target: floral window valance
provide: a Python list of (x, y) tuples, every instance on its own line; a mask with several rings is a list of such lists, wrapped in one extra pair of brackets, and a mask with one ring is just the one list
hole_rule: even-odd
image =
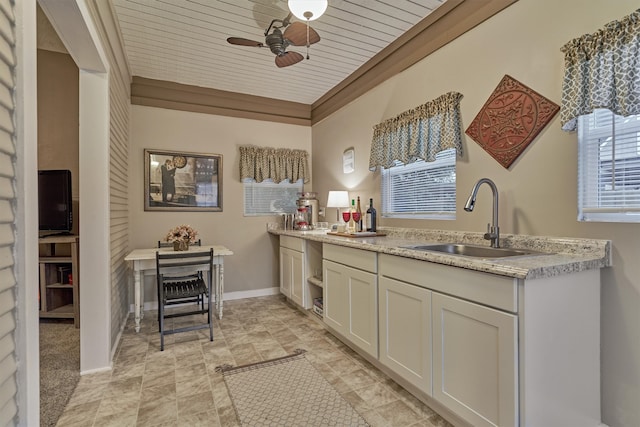
[(286, 179), (293, 183), (301, 179), (305, 182), (309, 182), (308, 165), (308, 153), (304, 150), (280, 148), (270, 148), (251, 146), (240, 146), (240, 179), (250, 178), (260, 183), (266, 179), (270, 179), (277, 183), (284, 181)]
[(562, 47), (565, 57), (565, 70), (562, 93), (561, 117), (562, 129), (566, 131), (576, 130), (578, 117), (592, 112), (598, 108), (607, 108), (616, 114), (624, 116), (640, 114), (640, 9), (619, 21), (611, 22), (597, 32), (573, 39)]
[(437, 153), (454, 147), (459, 155), (462, 155), (462, 136), (459, 104), (462, 97), (460, 93), (450, 92), (413, 109), (404, 112), (375, 126), (371, 148), (369, 167), (370, 171), (375, 171), (377, 167), (391, 168), (397, 160), (405, 164), (412, 163), (419, 159), (427, 161), (435, 161)]

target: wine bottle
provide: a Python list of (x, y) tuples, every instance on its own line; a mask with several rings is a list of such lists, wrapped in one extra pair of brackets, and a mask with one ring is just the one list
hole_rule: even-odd
[(363, 222), (361, 206), (360, 202), (360, 198), (358, 195), (357, 199), (356, 216), (354, 220), (356, 221), (356, 232), (360, 232), (364, 231), (363, 226), (362, 227)]
[(366, 217), (367, 231), (375, 232), (376, 230), (376, 210), (373, 206), (373, 200), (371, 197), (369, 207), (366, 212)]
[(350, 233), (352, 233), (356, 231), (356, 227), (353, 215), (355, 212), (355, 199), (351, 199), (351, 204), (350, 211), (351, 213), (348, 225), (348, 229)]

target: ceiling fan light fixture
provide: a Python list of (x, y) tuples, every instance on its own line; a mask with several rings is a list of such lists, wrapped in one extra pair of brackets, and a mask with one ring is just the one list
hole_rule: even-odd
[(318, 18), (326, 11), (328, 4), (328, 0), (288, 0), (288, 6), (291, 13), (299, 19), (305, 21), (311, 21)]

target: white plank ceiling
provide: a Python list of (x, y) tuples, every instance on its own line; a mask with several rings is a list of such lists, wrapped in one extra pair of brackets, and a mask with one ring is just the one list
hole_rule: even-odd
[[(314, 102), (401, 35), (447, 0), (330, 0), (327, 11), (310, 25), (320, 34), (321, 40), (309, 48), (310, 59), (285, 68), (278, 68), (273, 61), (275, 57), (266, 46), (261, 48), (232, 45), (225, 40), (229, 37), (240, 37), (264, 43), (264, 32), (273, 19), (284, 19), (288, 13), (287, 0), (113, 0), (132, 74), (136, 76), (308, 104)], [(306, 54), (306, 48), (291, 46), (287, 50)]]

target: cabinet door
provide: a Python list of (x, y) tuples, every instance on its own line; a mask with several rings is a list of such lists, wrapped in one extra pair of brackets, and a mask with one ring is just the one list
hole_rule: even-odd
[(328, 260), (323, 260), (323, 284), (324, 288), (323, 303), (323, 318), (325, 323), (346, 338), (348, 337), (349, 299), (349, 291), (345, 283), (343, 266)]
[(352, 343), (376, 358), (378, 358), (377, 275), (342, 265), (325, 259), (323, 263), (324, 303), (324, 322)]
[(289, 256), (291, 260), (291, 269), (290, 273), (291, 277), (291, 285), (290, 289), (292, 301), (304, 308), (310, 308), (305, 306), (305, 292), (306, 284), (303, 257), (303, 253), (301, 252), (290, 250)]
[(292, 258), (290, 254), (290, 250), (286, 248), (280, 248), (280, 289), (281, 293), (288, 297), (292, 296), (291, 295), (292, 271)]
[(432, 296), (433, 322), (433, 397), (475, 426), (518, 426), (517, 338), (517, 319), (514, 315), (434, 292)]
[(432, 367), (431, 346), (431, 291), (420, 287), (381, 276), (379, 283), (379, 321), (380, 361), (410, 383), (429, 395), (432, 395), (432, 386), (431, 371)]
[(348, 291), (348, 310), (349, 314), (348, 333), (347, 337), (356, 345), (369, 354), (377, 359), (378, 355), (378, 321), (377, 310), (378, 306), (377, 275), (367, 272), (349, 267), (343, 266), (345, 284)]
[(287, 248), (280, 247), (280, 291), (294, 302), (299, 305), (304, 307), (305, 295), (305, 286), (306, 288), (303, 255), (304, 253)]

